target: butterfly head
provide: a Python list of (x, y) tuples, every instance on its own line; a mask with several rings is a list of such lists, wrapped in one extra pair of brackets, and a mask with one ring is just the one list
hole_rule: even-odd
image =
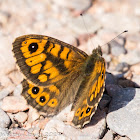
[(98, 55), (102, 56), (102, 53), (101, 46), (98, 46), (98, 48), (94, 49), (92, 52), (93, 55), (99, 54)]

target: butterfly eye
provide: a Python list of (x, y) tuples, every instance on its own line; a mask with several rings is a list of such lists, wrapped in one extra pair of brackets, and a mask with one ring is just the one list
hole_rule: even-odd
[(33, 95), (34, 94), (38, 94), (39, 90), (39, 88), (37, 87), (33, 87), (32, 90)]
[(36, 51), (38, 48), (38, 44), (36, 43), (32, 43), (29, 45), (29, 49), (30, 53), (36, 52)]
[(46, 98), (43, 96), (40, 97), (40, 102), (43, 102), (41, 103), (45, 102)]
[(88, 107), (86, 111), (86, 115), (89, 111), (90, 113), (91, 108)]

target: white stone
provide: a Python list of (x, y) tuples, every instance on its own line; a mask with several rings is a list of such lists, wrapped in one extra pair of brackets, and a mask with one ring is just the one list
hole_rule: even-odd
[(35, 109), (31, 106), (30, 106), (28, 114), (28, 120), (27, 121), (30, 125), (32, 123), (39, 118), (40, 115), (36, 109)]
[(108, 85), (107, 88), (107, 92), (111, 92), (112, 98), (113, 96), (109, 109), (109, 113), (107, 116), (107, 123), (110, 129), (122, 136), (124, 136), (124, 135), (128, 137), (132, 140), (139, 140), (140, 136), (140, 98), (140, 89), (136, 88), (121, 88), (117, 86), (113, 85)]
[(4, 98), (2, 103), (1, 107), (4, 111), (12, 113), (17, 113), (18, 112), (27, 110), (29, 108), (27, 104), (26, 105), (26, 100), (22, 97), (12, 96), (8, 96)]
[(28, 115), (27, 117), (27, 113), (23, 112), (18, 112), (18, 113), (14, 115), (14, 119), (15, 119), (19, 122), (24, 123), (27, 119)]
[(9, 127), (10, 123), (11, 123), (10, 118), (1, 108), (0, 110), (0, 128), (5, 128)]
[(7, 89), (2, 89), (0, 92), (0, 100), (1, 100), (5, 97), (10, 93)]
[(20, 85), (17, 85), (13, 92), (13, 95), (16, 96), (20, 96), (22, 92), (23, 88), (22, 89), (22, 84), (18, 84)]
[(113, 134), (111, 130), (109, 130), (105, 135), (102, 140), (113, 140)]

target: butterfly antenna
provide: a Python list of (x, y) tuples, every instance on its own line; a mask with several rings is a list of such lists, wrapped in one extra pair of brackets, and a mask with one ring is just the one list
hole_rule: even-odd
[(126, 30), (120, 33), (110, 41), (108, 43), (106, 43), (103, 45), (101, 46), (105, 46), (107, 44), (107, 45), (113, 41), (117, 38), (124, 33), (128, 32), (128, 30)]
[(91, 36), (88, 31), (85, 21), (83, 17), (83, 14), (80, 14), (80, 15), (82, 18), (84, 25), (85, 28), (89, 37), (90, 41), (92, 45), (93, 46), (94, 46), (92, 42)]

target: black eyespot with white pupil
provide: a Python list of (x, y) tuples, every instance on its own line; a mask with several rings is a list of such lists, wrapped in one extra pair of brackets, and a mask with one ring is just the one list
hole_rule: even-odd
[(86, 111), (86, 114), (90, 112), (91, 108), (88, 107)]
[(34, 94), (38, 94), (39, 90), (39, 88), (37, 87), (33, 87), (32, 90), (33, 95)]
[(46, 101), (46, 98), (43, 96), (40, 97), (40, 102), (42, 102), (42, 103)]
[(32, 53), (36, 52), (38, 48), (38, 44), (36, 43), (31, 43), (28, 48), (30, 52), (31, 53)]

